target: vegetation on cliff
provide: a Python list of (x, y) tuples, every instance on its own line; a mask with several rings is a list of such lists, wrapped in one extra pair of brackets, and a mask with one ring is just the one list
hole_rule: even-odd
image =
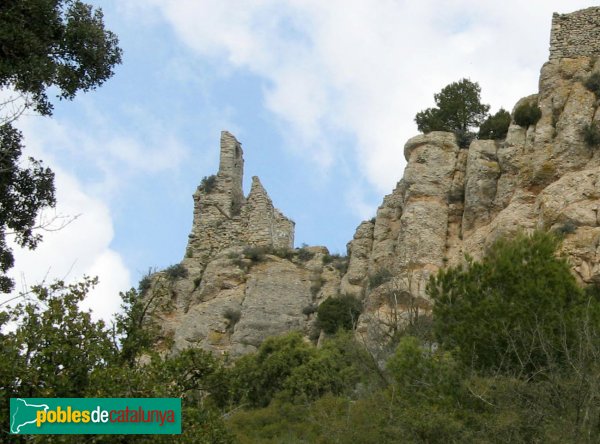
[[(545, 232), (496, 242), (481, 261), (468, 260), (466, 266), (446, 269), (431, 280), (427, 291), (435, 300), (433, 327), (438, 342), (431, 342), (431, 335), (413, 336), (410, 328), (397, 333), (395, 350), (384, 363), (378, 362), (352, 334), (341, 330), (318, 346), (306, 342), (298, 332), (266, 340), (257, 352), (232, 362), (193, 348), (173, 357), (162, 357), (151, 350), (153, 328), (144, 317), (143, 303), (134, 290), (123, 295), (125, 312), (112, 330), (77, 307), (95, 282), (90, 280), (71, 286), (58, 283), (49, 287), (36, 287), (28, 302), (2, 313), (2, 325), (13, 322), (17, 330), (0, 334), (0, 343), (6, 357), (0, 365), (0, 389), (3, 396), (50, 397), (181, 397), (183, 401), (183, 434), (178, 441), (191, 443), (368, 442), (434, 443), (439, 442), (597, 442), (600, 416), (600, 370), (597, 364), (600, 351), (600, 292), (597, 287), (582, 289), (576, 284), (565, 261), (556, 255), (560, 239)], [(173, 438), (127, 436), (127, 442), (163, 442)], [(102, 442), (124, 442), (124, 436), (105, 436)], [(7, 404), (0, 413), (2, 422), (8, 423)], [(41, 434), (30, 442), (51, 442)], [(65, 436), (61, 442), (78, 442), (79, 438)]]

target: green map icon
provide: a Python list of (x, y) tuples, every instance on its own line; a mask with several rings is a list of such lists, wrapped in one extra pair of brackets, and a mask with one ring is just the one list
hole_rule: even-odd
[(34, 404), (26, 402), (24, 399), (18, 398), (11, 400), (11, 407), (10, 430), (12, 434), (26, 433), (27, 426), (35, 424), (38, 410), (48, 411), (49, 406), (45, 404)]

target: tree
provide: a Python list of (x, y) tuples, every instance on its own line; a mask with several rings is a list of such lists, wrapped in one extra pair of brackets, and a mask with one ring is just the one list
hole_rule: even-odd
[(73, 99), (78, 91), (88, 91), (94, 89), (113, 75), (114, 66), (120, 63), (122, 51), (118, 46), (118, 39), (113, 33), (104, 29), (102, 11), (77, 0), (3, 0), (0, 4), (0, 92), (6, 93), (7, 98), (0, 106), (0, 292), (10, 292), (15, 284), (5, 274), (14, 264), (13, 254), (6, 241), (6, 236), (12, 234), (20, 246), (34, 248), (41, 239), (40, 234), (34, 234), (35, 222), (41, 208), (55, 205), (54, 176), (51, 170), (42, 166), (41, 162), (29, 158), (29, 165), (24, 165), (21, 156), (23, 149), (22, 134), (11, 125), (26, 109), (32, 108), (41, 115), (52, 115), (52, 107), (46, 90), (56, 88), (59, 99)]
[(34, 229), (38, 212), (42, 207), (55, 205), (54, 186), (54, 174), (50, 169), (42, 166), (41, 162), (29, 158), (29, 166), (22, 166), (20, 159), (23, 147), (21, 133), (8, 124), (0, 126), (0, 292), (10, 292), (15, 284), (4, 274), (13, 266), (14, 260), (12, 252), (6, 243), (6, 235), (14, 232), (17, 244), (23, 247), (34, 248), (41, 239), (40, 234), (34, 234)]
[(455, 133), (461, 146), (466, 146), (475, 135), (473, 129), (479, 127), (486, 117), (490, 105), (481, 104), (479, 84), (466, 78), (446, 86), (438, 93), (434, 94), (434, 99), (437, 107), (427, 109), (417, 113), (415, 118), (419, 131), (426, 133), (433, 131), (447, 131)]
[(585, 296), (576, 283), (566, 259), (554, 255), (561, 241), (551, 233), (536, 232), (529, 236), (522, 233), (511, 239), (501, 239), (492, 246), (481, 262), (468, 260), (466, 267), (459, 266), (440, 271), (428, 284), (427, 291), (434, 301), (434, 330), (439, 341), (447, 349), (455, 350), (464, 363), (485, 371), (501, 371), (518, 376), (526, 376), (551, 366), (561, 366), (573, 346), (582, 316), (581, 309), (591, 307), (586, 316), (597, 316), (599, 306), (597, 302)]
[(511, 120), (510, 113), (502, 108), (497, 113), (492, 116), (489, 116), (481, 125), (478, 136), (479, 139), (487, 139), (496, 140), (503, 139), (506, 137)]
[(0, 89), (9, 88), (24, 95), (28, 106), (33, 106), (41, 115), (50, 115), (52, 110), (47, 94), (48, 87), (57, 87), (59, 92), (58, 97), (72, 100), (78, 91), (88, 91), (96, 88), (113, 75), (114, 66), (120, 63), (122, 52), (118, 45), (118, 39), (113, 33), (104, 29), (102, 11), (78, 0), (4, 0), (0, 8)]
[[(144, 337), (137, 327), (140, 317), (140, 305), (133, 289), (122, 295), (125, 312), (121, 314), (115, 328), (108, 328), (103, 321), (94, 321), (89, 313), (78, 308), (98, 279), (85, 279), (80, 283), (69, 285), (57, 282), (49, 286), (34, 286), (28, 296), (27, 301), (0, 313), (0, 348), (4, 354), (0, 364), (0, 394), (5, 400), (14, 397), (98, 397), (102, 398), (121, 397), (182, 397), (182, 433), (177, 442), (190, 443), (231, 443), (231, 438), (220, 415), (203, 401), (204, 394), (221, 385), (222, 362), (209, 353), (198, 349), (189, 349), (174, 357), (162, 357), (148, 349), (144, 349)], [(120, 443), (172, 442), (172, 436), (127, 436), (112, 435), (102, 437), (101, 442)], [(130, 357), (134, 348), (139, 353), (145, 351), (147, 359), (145, 365), (132, 364)], [(9, 425), (9, 406), (6, 401), (0, 409), (0, 423)], [(65, 443), (81, 443), (81, 436), (67, 435), (59, 440)], [(10, 439), (7, 426), (0, 429), (0, 441), (6, 442)], [(49, 442), (45, 435), (30, 438), (28, 442)], [(17, 327), (11, 331), (4, 331), (10, 322)]]
[(330, 297), (320, 304), (317, 311), (317, 327), (329, 334), (334, 334), (338, 329), (349, 330), (354, 329), (362, 310), (361, 303), (357, 299), (350, 295), (345, 295), (336, 297)]

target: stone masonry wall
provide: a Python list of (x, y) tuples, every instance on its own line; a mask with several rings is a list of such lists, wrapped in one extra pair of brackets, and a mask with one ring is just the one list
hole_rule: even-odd
[(596, 56), (600, 55), (600, 7), (591, 7), (586, 9), (567, 14), (553, 13), (550, 46), (550, 59), (569, 58), (573, 58), (583, 56)]
[(201, 184), (194, 194), (194, 219), (186, 253), (186, 258), (205, 266), (214, 255), (227, 248), (238, 245), (248, 245), (281, 248), (293, 248), (294, 236), (294, 223), (275, 208), (269, 196), (257, 177), (253, 177), (252, 188), (247, 198), (244, 197), (242, 186), (243, 180), (243, 151), (241, 145), (234, 136), (226, 131), (221, 133), (220, 152), (220, 166), (212, 187)]

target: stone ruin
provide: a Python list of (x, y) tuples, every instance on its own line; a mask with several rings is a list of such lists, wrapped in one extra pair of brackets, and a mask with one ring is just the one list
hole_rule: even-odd
[(193, 196), (194, 202), (194, 213), (192, 230), (188, 242), (186, 257), (206, 265), (214, 255), (227, 248), (238, 245), (247, 245), (274, 249), (293, 248), (295, 223), (276, 209), (258, 177), (253, 177), (250, 193), (245, 198), (242, 187), (244, 163), (242, 145), (230, 132), (222, 131), (220, 143), (220, 162), (218, 174), (204, 179)]

